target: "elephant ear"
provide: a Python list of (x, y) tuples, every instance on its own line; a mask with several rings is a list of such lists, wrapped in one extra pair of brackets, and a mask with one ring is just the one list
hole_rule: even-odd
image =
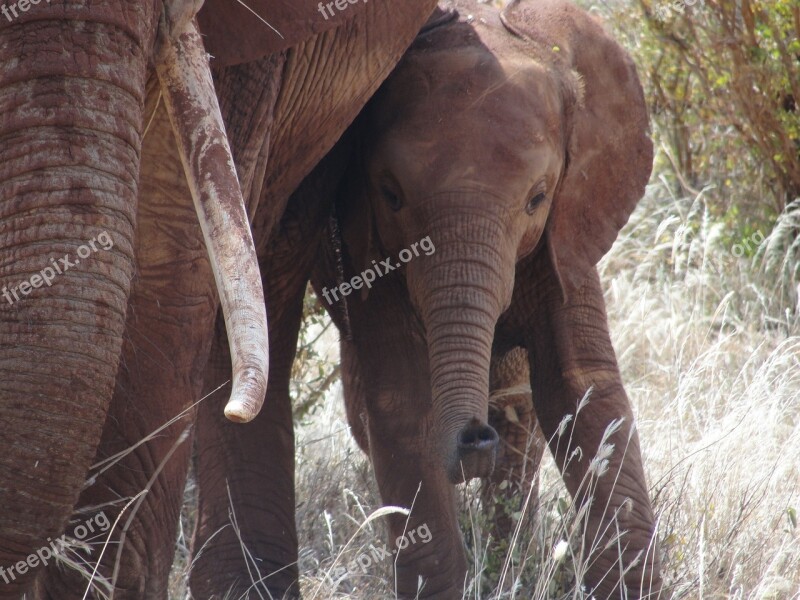
[(364, 2), (346, 3), (343, 10), (339, 10), (332, 3), (307, 0), (206, 0), (197, 17), (207, 52), (214, 57), (213, 64), (217, 66), (228, 66), (251, 61), (288, 48), (318, 34), (338, 26), (366, 10), (368, 5)]
[[(377, 262), (387, 254), (381, 248), (376, 228), (375, 215), (369, 196), (369, 182), (367, 167), (367, 156), (364, 139), (358, 139), (355, 143), (352, 158), (337, 194), (336, 203), (336, 211), (341, 231), (346, 278), (356, 275), (373, 266), (373, 261)], [(361, 294), (362, 301), (366, 300), (369, 293), (368, 287), (362, 287)], [(363, 113), (357, 121), (357, 126), (363, 126), (364, 118)]]
[(532, 41), (554, 57), (556, 69), (577, 85), (564, 84), (567, 100), (567, 166), (555, 198), (548, 225), (547, 238), (565, 296), (580, 287), (586, 276), (609, 249), (644, 193), (652, 169), (653, 148), (649, 133), (648, 115), (642, 88), (631, 58), (603, 29), (600, 24), (582, 10), (563, 0), (516, 1), (503, 12), (503, 23), (513, 34)]

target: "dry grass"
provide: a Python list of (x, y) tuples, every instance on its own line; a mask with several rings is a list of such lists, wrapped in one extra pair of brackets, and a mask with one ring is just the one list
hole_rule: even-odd
[[(691, 201), (665, 198), (660, 204), (647, 199), (603, 265), (612, 331), (627, 387), (637, 411), (647, 468), (661, 518), (661, 533), (667, 578), (674, 586), (672, 597), (731, 598), (791, 598), (800, 596), (800, 533), (796, 526), (796, 512), (800, 505), (800, 345), (797, 297), (791, 293), (796, 281), (762, 265), (782, 262), (779, 255), (787, 252), (778, 239), (768, 239), (751, 260), (737, 259), (731, 247), (721, 246), (720, 229), (708, 215), (702, 196)], [(790, 298), (783, 305), (775, 298)]]

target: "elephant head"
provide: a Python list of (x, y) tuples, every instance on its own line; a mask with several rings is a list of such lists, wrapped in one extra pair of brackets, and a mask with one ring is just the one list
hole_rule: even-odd
[(434, 420), (442, 466), (453, 483), (491, 473), (498, 436), (487, 422), (490, 359), (496, 324), (512, 301), (518, 264), (544, 252), (552, 259), (564, 300), (579, 288), (608, 249), (644, 191), (651, 170), (652, 150), (643, 93), (631, 59), (588, 14), (567, 3), (556, 1), (513, 2), (501, 16), (474, 3), (467, 3), (479, 26), (464, 21), (422, 33), (362, 115), (360, 145), (350, 192), (360, 198), (357, 209), (343, 209), (344, 236), (350, 254), (365, 265), (380, 257), (393, 256), (428, 236), (437, 251), (409, 262), (405, 269), (409, 298), (424, 329), (428, 348)]

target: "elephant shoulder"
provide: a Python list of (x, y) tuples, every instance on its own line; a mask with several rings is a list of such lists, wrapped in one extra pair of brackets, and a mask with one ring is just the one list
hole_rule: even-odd
[(197, 17), (207, 51), (215, 58), (215, 65), (222, 67), (248, 62), (289, 48), (328, 30), (339, 26), (368, 9), (367, 2), (329, 2), (321, 3), (316, 0), (250, 0), (243, 2), (224, 0), (206, 0)]

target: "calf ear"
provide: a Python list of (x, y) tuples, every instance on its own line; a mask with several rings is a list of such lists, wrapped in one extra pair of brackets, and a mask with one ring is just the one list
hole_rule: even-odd
[[(362, 139), (355, 144), (356, 149), (337, 197), (337, 212), (341, 229), (345, 265), (354, 271), (350, 275), (358, 275), (373, 266), (373, 261), (379, 261), (382, 255), (376, 230), (375, 215), (368, 193), (368, 181), (366, 159)], [(361, 295), (362, 302), (367, 299), (369, 289), (364, 285)]]
[(520, 37), (529, 39), (550, 54), (557, 70), (562, 71), (565, 80), (577, 80), (572, 99), (566, 97), (567, 166), (550, 215), (547, 238), (563, 290), (567, 294), (579, 287), (603, 255), (608, 251), (643, 194), (651, 172), (653, 152), (649, 131), (647, 110), (642, 89), (630, 56), (584, 11), (563, 0), (516, 0), (503, 12), (503, 20), (507, 28)]
[(278, 52), (343, 23), (367, 9), (369, 3), (360, 1), (355, 3), (347, 2), (342, 10), (337, 9), (336, 4), (342, 5), (342, 0), (336, 2), (312, 0), (206, 0), (197, 17), (207, 52), (214, 57), (213, 66), (228, 66), (259, 59), (269, 54)]

